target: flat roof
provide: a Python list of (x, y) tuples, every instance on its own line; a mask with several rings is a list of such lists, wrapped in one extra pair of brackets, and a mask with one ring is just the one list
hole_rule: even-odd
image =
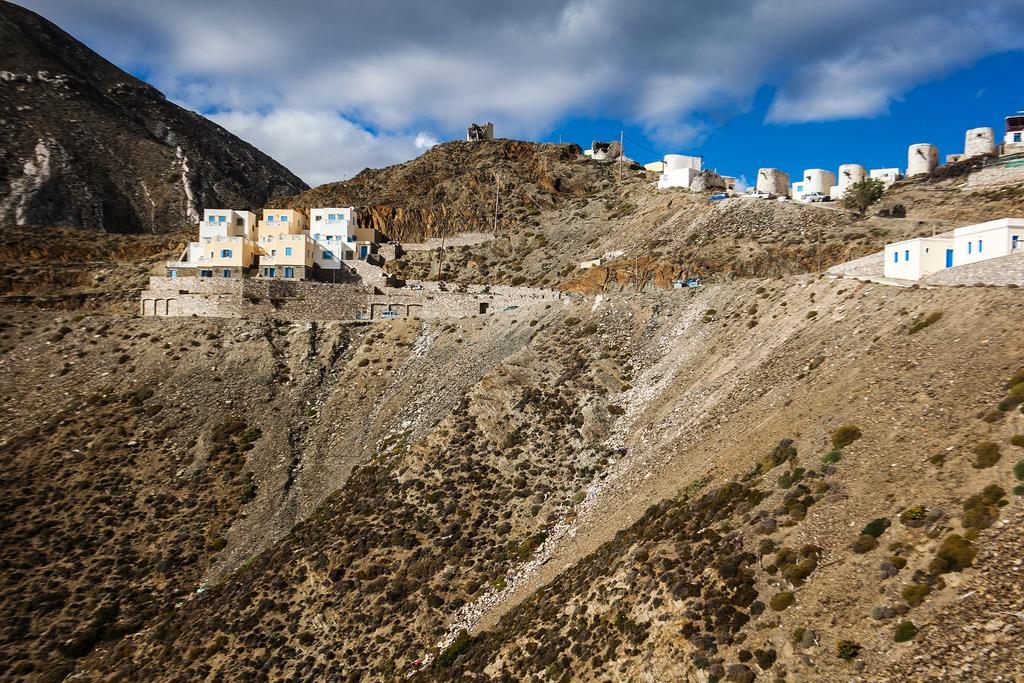
[(1024, 218), (1008, 217), (971, 225), (955, 229), (954, 236), (960, 236), (997, 229), (1024, 228)]
[(913, 238), (897, 242), (886, 244), (886, 248), (904, 245), (908, 245), (915, 242), (935, 241), (938, 242), (947, 242), (952, 243), (954, 239), (950, 237), (930, 236), (925, 237), (921, 237)]

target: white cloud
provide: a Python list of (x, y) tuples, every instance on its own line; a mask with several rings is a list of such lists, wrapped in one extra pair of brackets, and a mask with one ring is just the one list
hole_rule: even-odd
[(292, 109), (276, 109), (267, 113), (233, 111), (214, 114), (210, 118), (298, 173), (307, 183), (313, 186), (352, 176), (367, 167), (375, 167), (401, 162), (413, 157), (438, 141), (435, 136), (422, 132), (415, 136), (373, 134), (356, 124), (330, 111), (311, 111)]
[[(707, 121), (747, 110), (755, 92), (767, 85), (777, 91), (767, 119), (773, 122), (799, 122), (879, 115), (911, 88), (992, 53), (1024, 48), (1024, 0), (861, 0), (843, 3), (814, 0), (719, 0), (712, 5), (694, 0), (518, 0), (514, 3), (466, 3), (455, 0), (393, 0), (387, 3), (324, 0), (284, 3), (273, 0), (177, 0), (173, 3), (121, 0), (25, 0), (54, 21), (118, 63), (140, 68), (154, 85), (199, 111), (221, 111), (216, 120), (257, 144), (311, 182), (398, 160), (421, 149), (417, 134), (425, 130), (444, 138), (460, 137), (469, 121), (492, 120), (501, 137), (544, 135), (568, 116), (619, 118), (642, 127), (661, 143), (683, 144), (707, 133)], [(313, 132), (327, 136), (321, 145), (312, 141)], [(295, 138), (285, 141), (277, 134), (284, 128)]]

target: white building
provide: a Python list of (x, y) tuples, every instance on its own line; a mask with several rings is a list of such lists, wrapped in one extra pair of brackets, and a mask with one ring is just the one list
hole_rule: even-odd
[(907, 280), (917, 280), (944, 269), (1024, 252), (1024, 218), (1004, 218), (954, 229), (953, 237), (928, 237), (912, 239), (886, 245), (884, 255), (884, 273), (886, 277)]
[(343, 260), (356, 258), (356, 213), (353, 207), (343, 208), (310, 208), (309, 233), (315, 245), (314, 258), (315, 262), (321, 269), (340, 269)]
[(888, 278), (908, 280), (917, 280), (951, 266), (953, 262), (954, 240), (950, 238), (938, 237), (927, 237), (907, 240), (886, 245), (884, 256), (884, 275)]
[(670, 154), (664, 157), (665, 169), (658, 181), (657, 189), (665, 189), (675, 187), (689, 188), (694, 179), (702, 172), (702, 158), (698, 156), (693, 156)]
[(909, 177), (929, 173), (938, 167), (939, 150), (934, 145), (927, 143), (916, 143), (908, 147), (908, 159), (906, 176)]
[(882, 181), (883, 185), (887, 188), (902, 178), (899, 168), (884, 168), (882, 169), (871, 169), (869, 172), (869, 178)]
[(801, 200), (808, 194), (814, 192), (818, 192), (824, 195), (829, 195), (832, 187), (836, 185), (836, 177), (833, 172), (822, 169), (806, 169), (803, 173), (802, 179), (792, 184), (792, 190), (791, 197), (795, 200)]
[(852, 185), (867, 179), (867, 170), (861, 164), (844, 164), (839, 166), (838, 180), (837, 184), (830, 188), (828, 195), (834, 200), (841, 199)]
[(1005, 131), (1001, 152), (1003, 155), (1024, 152), (1024, 111), (1005, 117)]
[(954, 252), (952, 265), (958, 266), (1008, 255), (1012, 253), (1024, 253), (1024, 218), (1005, 218), (963, 227), (954, 230)]

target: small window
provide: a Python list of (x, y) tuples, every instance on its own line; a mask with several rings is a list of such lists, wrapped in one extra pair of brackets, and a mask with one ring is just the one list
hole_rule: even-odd
[(909, 261), (910, 254), (909, 250), (905, 250), (904, 253), (904, 259), (905, 261)]
[(927, 248), (926, 246), (925, 250), (925, 254), (930, 253), (930, 248)]
[(224, 258), (230, 258), (232, 255), (232, 250), (228, 249), (222, 249), (221, 252), (221, 257)]
[(271, 256), (276, 256), (276, 249), (272, 249), (271, 252)]
[(240, 218), (236, 218), (236, 226), (242, 226), (244, 223), (243, 219), (239, 217)]
[(978, 242), (978, 249), (979, 253), (981, 253), (983, 249), (983, 241), (979, 239)]
[(336, 214), (329, 214), (328, 216), (328, 220), (333, 221), (337, 219)]
[(314, 234), (313, 237), (314, 240), (318, 240), (320, 239), (320, 235), (318, 234)]
[(294, 268), (290, 267), (285, 267), (284, 270), (284, 277), (289, 278), (295, 277), (294, 276)]
[(268, 223), (269, 222), (273, 222), (275, 221), (275, 217), (273, 215), (269, 215), (267, 218)]
[(285, 256), (291, 256), (292, 254), (292, 248), (290, 247), (286, 247), (284, 251), (285, 251)]
[(288, 217), (285, 215), (281, 215), (280, 217), (280, 221), (282, 222), (286, 222), (288, 221)]
[(971, 254), (973, 245), (971, 242), (968, 242), (967, 244), (968, 250), (967, 248), (968, 254)]
[(894, 255), (894, 263), (898, 263), (899, 261), (898, 252), (894, 252), (893, 257)]
[(323, 255), (323, 258), (327, 260), (333, 260), (334, 258), (333, 252), (329, 251), (325, 251)]
[(175, 269), (171, 269), (170, 271), (169, 269), (169, 277), (174, 278), (178, 277), (177, 276), (177, 272)]
[(316, 215), (315, 217), (315, 221), (321, 221), (323, 217), (322, 215)]
[(212, 270), (200, 270), (200, 277), (204, 277), (208, 278), (213, 276)]
[(219, 218), (219, 222), (222, 223), (226, 222), (226, 216), (220, 216)]
[(231, 271), (228, 269), (223, 269), (222, 272), (222, 277), (225, 278), (230, 278), (231, 276)]

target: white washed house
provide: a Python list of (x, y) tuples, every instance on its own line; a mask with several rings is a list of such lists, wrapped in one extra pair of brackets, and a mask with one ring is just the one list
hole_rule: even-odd
[(954, 253), (952, 265), (958, 266), (1017, 253), (1024, 253), (1024, 218), (1005, 218), (955, 229), (954, 234)]
[(884, 275), (888, 278), (908, 280), (917, 280), (951, 266), (953, 262), (954, 239), (942, 237), (922, 237), (903, 241), (886, 245), (884, 255)]
[(355, 258), (356, 228), (356, 219), (355, 210), (351, 207), (344, 208), (310, 208), (309, 233), (316, 246), (314, 253), (314, 261), (321, 269), (339, 269), (343, 260)]

